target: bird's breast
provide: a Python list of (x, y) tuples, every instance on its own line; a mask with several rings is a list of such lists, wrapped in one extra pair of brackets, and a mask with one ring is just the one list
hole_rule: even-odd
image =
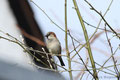
[(59, 54), (60, 52), (60, 47), (61, 47), (59, 42), (51, 42), (49, 43), (48, 41), (47, 46), (47, 48), (50, 50), (48, 51), (54, 54)]

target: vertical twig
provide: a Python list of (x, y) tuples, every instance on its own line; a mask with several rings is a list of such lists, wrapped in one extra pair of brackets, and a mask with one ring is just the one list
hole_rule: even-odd
[(70, 78), (70, 80), (73, 80), (71, 68), (71, 66), (70, 53), (68, 47), (68, 42), (67, 29), (67, 0), (65, 0), (65, 40), (66, 52), (67, 57), (68, 61), (68, 66), (69, 70), (68, 70)]
[(84, 35), (86, 42), (88, 52), (90, 59), (93, 70), (93, 76), (95, 80), (98, 80), (98, 77), (95, 64), (92, 53), (90, 45), (88, 36), (84, 23), (79, 10), (77, 5), (76, 0), (73, 0), (74, 6), (77, 14), (82, 27), (84, 34)]
[(111, 56), (112, 56), (113, 61), (114, 65), (114, 69), (116, 73), (117, 77), (118, 80), (120, 80), (120, 74), (116, 64), (117, 61), (115, 59), (113, 55), (114, 55), (112, 46), (109, 38), (108, 39), (108, 35), (106, 29), (106, 25), (105, 28), (105, 32), (106, 36), (110, 49), (110, 50), (112, 54)]

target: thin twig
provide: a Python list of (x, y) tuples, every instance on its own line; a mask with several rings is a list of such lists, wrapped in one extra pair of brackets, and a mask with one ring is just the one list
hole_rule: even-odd
[(116, 51), (120, 48), (118, 47), (112, 55), (104, 62), (100, 69), (99, 71), (98, 69), (98, 74), (100, 70), (101, 71), (103, 69), (105, 68), (103, 68), (106, 63), (110, 60), (113, 55), (115, 55)]
[[(49, 64), (51, 69), (54, 69), (50, 61), (50, 59), (48, 55), (49, 54), (46, 54), (47, 59), (47, 60)], [(46, 53), (46, 52), (44, 48), (42, 48), (43, 52), (45, 52)]]
[(114, 55), (111, 43), (108, 37), (108, 35), (106, 29), (106, 25), (105, 28), (105, 32), (106, 36), (110, 49), (111, 52), (114, 65), (114, 69), (117, 75), (117, 79), (119, 80), (120, 78), (120, 74), (116, 64), (116, 61), (113, 55)]
[(32, 0), (30, 0), (31, 2), (43, 12), (50, 21), (60, 29), (63, 31), (66, 31), (63, 29), (50, 18), (43, 9), (39, 6)]
[(120, 37), (118, 33), (114, 30), (106, 20), (102, 14), (98, 11), (86, 0), (84, 0), (91, 8), (91, 10), (93, 10), (102, 18), (105, 23), (116, 36), (120, 39)]
[(70, 78), (70, 80), (73, 80), (72, 71), (71, 70), (71, 66), (70, 53), (68, 47), (68, 42), (67, 29), (68, 31), (67, 26), (67, 0), (65, 0), (65, 40), (66, 52), (67, 57), (68, 61), (68, 69), (70, 70), (68, 70)]
[[(89, 70), (86, 65), (82, 58), (76, 50), (74, 42), (71, 36), (72, 43), (74, 48), (74, 52), (75, 51), (82, 62), (86, 70), (93, 76), (93, 75)], [(70, 33), (69, 31), (69, 35), (72, 35)]]
[[(82, 21), (89, 26), (94, 27), (92, 28), (97, 28), (97, 27), (89, 23), (84, 20)], [(98, 27), (99, 30), (103, 30), (104, 32), (104, 30), (105, 29), (101, 28)], [(106, 31), (110, 32), (112, 31), (108, 30)]]
[(6, 40), (17, 44), (23, 48), (23, 50), (35, 58), (36, 58), (36, 60), (40, 61), (42, 63), (48, 67), (49, 67), (49, 66), (39, 59), (35, 56), (34, 57), (34, 53), (33, 55), (29, 50), (26, 49), (25, 45), (21, 44), (21, 42), (18, 42), (20, 41), (13, 37), (10, 37), (15, 39), (17, 40), (13, 40), (0, 36), (1, 39), (5, 39)]

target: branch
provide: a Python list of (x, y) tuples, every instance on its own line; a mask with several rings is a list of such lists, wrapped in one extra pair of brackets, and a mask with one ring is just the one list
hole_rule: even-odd
[(120, 38), (119, 34), (115, 31), (105, 19), (103, 15), (102, 17), (102, 14), (98, 11), (86, 0), (84, 0), (91, 8), (91, 10), (93, 10), (102, 18), (105, 23), (111, 30), (116, 36), (120, 39)]
[[(107, 40), (112, 54), (112, 57), (114, 65), (114, 69), (117, 75), (118, 80), (120, 79), (120, 74), (116, 64), (117, 61), (115, 59), (113, 55), (114, 55), (112, 46), (109, 38), (108, 39), (108, 34), (107, 33), (105, 30), (106, 35)], [(105, 25), (105, 29), (106, 30), (106, 26)]]
[(67, 57), (68, 61), (68, 69), (70, 70), (68, 70), (70, 78), (70, 80), (73, 80), (72, 71), (71, 70), (71, 66), (70, 53), (68, 47), (68, 42), (67, 29), (67, 0), (65, 0), (65, 40), (66, 52)]
[(95, 80), (98, 80), (98, 77), (95, 64), (92, 53), (90, 45), (88, 36), (84, 23), (79, 10), (77, 5), (76, 0), (73, 0), (74, 6), (77, 14), (82, 27), (84, 34), (84, 35), (86, 42), (88, 52), (90, 59), (93, 70), (93, 76)]

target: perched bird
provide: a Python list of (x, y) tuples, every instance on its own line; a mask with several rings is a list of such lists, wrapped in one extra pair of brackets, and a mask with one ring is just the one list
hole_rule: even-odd
[[(55, 33), (53, 32), (49, 32), (46, 34), (47, 40), (46, 44), (48, 49), (50, 53), (59, 55), (60, 53), (61, 55), (61, 45), (58, 39), (57, 38)], [(65, 66), (65, 65), (63, 61), (61, 56), (57, 56), (61, 64), (61, 66)]]

